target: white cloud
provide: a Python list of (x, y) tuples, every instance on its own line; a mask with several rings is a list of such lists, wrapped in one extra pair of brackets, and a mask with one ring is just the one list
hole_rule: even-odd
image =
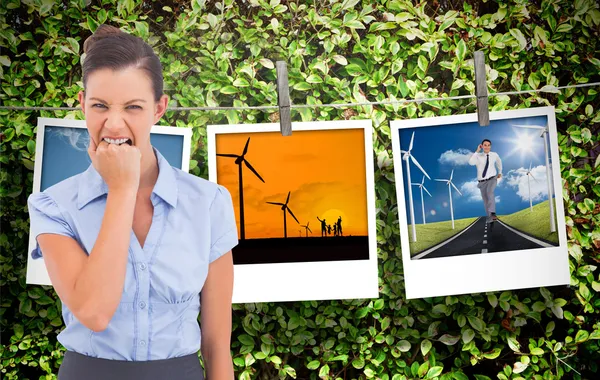
[[(481, 193), (478, 187), (477, 188), (478, 182), (477, 180), (474, 180), (463, 183), (460, 187), (462, 194), (467, 197), (467, 201), (472, 202), (481, 202), (482, 200)], [(501, 200), (500, 196), (495, 196), (495, 202), (500, 204)]]
[[(546, 167), (543, 165), (532, 168), (531, 173), (534, 177), (529, 179), (529, 183), (531, 190), (531, 197), (533, 202), (537, 202), (547, 198), (547, 184)], [(506, 177), (507, 186), (511, 187), (517, 190), (517, 195), (524, 201), (529, 201), (529, 193), (527, 169), (522, 167), (518, 169), (509, 171)]]
[(467, 149), (460, 148), (457, 150), (448, 150), (442, 154), (438, 160), (442, 164), (448, 164), (456, 166), (467, 165), (469, 160), (473, 153)]

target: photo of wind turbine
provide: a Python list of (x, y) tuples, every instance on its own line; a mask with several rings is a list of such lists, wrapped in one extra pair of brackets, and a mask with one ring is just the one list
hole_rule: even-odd
[[(481, 125), (477, 113), (390, 120), (398, 212), (399, 229), (407, 298), (421, 298), (495, 291), (570, 283), (564, 203), (561, 196), (561, 178), (558, 137), (554, 106), (489, 112), (489, 125)], [(411, 162), (428, 173), (418, 181), (410, 181), (415, 169)], [(422, 218), (414, 219), (415, 207), (421, 207)], [(411, 189), (418, 187), (422, 196), (413, 198)], [(439, 186), (426, 185), (426, 177)]]
[[(398, 156), (396, 171), (401, 173), (403, 178), (404, 199), (411, 257), (416, 259), (507, 251), (531, 246), (540, 247), (557, 244), (556, 217), (553, 198), (551, 166), (552, 159), (549, 155), (547, 116), (538, 116), (493, 121), (494, 128), (481, 129), (476, 122), (398, 129), (399, 143), (394, 154)], [(426, 178), (447, 186), (447, 192), (432, 186), (425, 188)], [(420, 183), (411, 181), (415, 165), (423, 174)], [(422, 216), (417, 222), (414, 215), (414, 207), (420, 207)], [(421, 197), (413, 197), (413, 187), (419, 187)], [(472, 234), (478, 230), (482, 232), (481, 236)], [(487, 151), (482, 150), (484, 141), (487, 145)], [(526, 218), (521, 214), (524, 210), (528, 211)], [(548, 213), (554, 215), (552, 219), (548, 218)], [(537, 139), (543, 137), (543, 143)]]
[[(217, 182), (229, 190), (233, 201), (240, 233), (239, 244), (233, 250), (234, 264), (252, 264), (344, 260), (361, 260), (369, 258), (369, 244), (366, 170), (366, 159), (364, 129), (295, 131), (293, 135), (283, 138), (278, 132), (247, 132), (215, 134), (215, 151)], [(321, 234), (313, 233), (309, 223), (317, 223), (317, 218), (327, 222), (320, 223)], [(334, 165), (329, 164), (331, 156), (343, 164), (345, 171)], [(292, 231), (299, 229), (305, 233), (296, 235)]]

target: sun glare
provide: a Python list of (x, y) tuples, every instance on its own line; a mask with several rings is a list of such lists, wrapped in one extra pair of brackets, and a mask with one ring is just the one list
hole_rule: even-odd
[(521, 159), (533, 154), (536, 144), (535, 135), (530, 131), (526, 131), (520, 132), (516, 132), (515, 137), (508, 141), (512, 148), (505, 157), (508, 157), (518, 153)]

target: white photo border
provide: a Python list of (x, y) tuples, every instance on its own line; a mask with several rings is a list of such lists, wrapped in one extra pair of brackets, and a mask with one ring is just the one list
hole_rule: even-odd
[[(34, 164), (33, 186), (32, 193), (41, 192), (41, 183), (43, 163), (44, 138), (47, 126), (52, 127), (77, 128), (86, 129), (86, 120), (72, 119), (51, 118), (37, 117), (36, 148)], [(52, 285), (43, 259), (32, 260), (31, 254), (36, 245), (35, 239), (31, 235), (31, 230), (30, 228), (27, 257), (26, 283), (38, 285)], [(189, 168), (191, 153), (191, 144), (192, 130), (189, 128), (183, 128), (167, 126), (152, 125), (150, 134), (158, 134), (179, 135), (183, 136), (183, 146), (181, 168), (184, 172), (189, 172)]]
[[(470, 114), (390, 121), (399, 220), (406, 295), (408, 299), (489, 292), (570, 284), (569, 261), (562, 192), (560, 165), (555, 114), (555, 106), (490, 112), (490, 121), (539, 116), (546, 116), (548, 124), (549, 152), (552, 164), (552, 174), (559, 246), (553, 247), (500, 252), (496, 254), (468, 255), (421, 260), (412, 260), (410, 256), (408, 221), (405, 199), (402, 157), (400, 150), (399, 129), (439, 126), (478, 122), (476, 113)], [(494, 128), (490, 126), (480, 128)]]
[[(234, 271), (233, 303), (276, 302), (315, 300), (356, 299), (379, 298), (376, 223), (373, 140), (372, 120), (360, 120), (297, 122), (292, 123), (293, 132), (306, 131), (363, 129), (365, 154), (368, 231), (369, 260), (362, 260), (255, 264), (235, 264)], [(209, 180), (217, 184), (216, 149), (216, 134), (239, 133), (281, 132), (279, 123), (259, 123), (257, 124), (209, 125), (207, 129)]]

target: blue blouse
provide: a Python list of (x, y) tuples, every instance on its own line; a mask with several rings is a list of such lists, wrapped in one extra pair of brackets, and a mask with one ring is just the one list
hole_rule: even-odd
[[(158, 151), (154, 149), (158, 161), (159, 175), (151, 196), (154, 212), (151, 226), (142, 249), (132, 228), (125, 282), (121, 301), (106, 330), (96, 333), (80, 323), (66, 305), (62, 305), (62, 315), (66, 327), (58, 336), (58, 340), (66, 349), (94, 357), (119, 360), (142, 361), (178, 357), (197, 352), (200, 348), (201, 335), (198, 320), (200, 308), (200, 294), (208, 272), (209, 264), (238, 244), (237, 228), (230, 194), (224, 187), (172, 167)], [(28, 201), (32, 232), (36, 238), (41, 233), (59, 234), (75, 239), (89, 256), (99, 233), (106, 204), (107, 185), (91, 164), (86, 171), (65, 180), (41, 192), (31, 194)], [(38, 244), (31, 257), (38, 260), (42, 254)]]

